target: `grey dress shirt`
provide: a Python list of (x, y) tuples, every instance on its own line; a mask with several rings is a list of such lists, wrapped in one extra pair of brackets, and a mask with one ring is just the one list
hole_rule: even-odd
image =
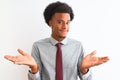
[[(40, 67), (39, 71), (35, 74), (33, 74), (29, 72), (28, 75), (28, 79), (31, 80), (55, 80), (55, 73), (56, 75), (55, 69), (56, 57), (56, 53), (57, 49), (55, 45), (59, 42), (54, 39), (55, 38), (49, 37), (51, 38), (48, 38), (37, 41), (33, 44), (32, 51), (31, 55), (32, 55), (39, 66)], [(81, 61), (83, 58), (85, 54), (84, 53), (83, 47), (81, 43), (81, 42), (68, 38), (66, 38), (60, 43), (64, 44), (62, 46), (62, 53), (63, 69), (63, 80), (78, 80), (78, 75), (80, 80), (92, 80), (92, 75), (90, 69), (89, 70), (87, 73), (83, 75), (80, 71), (80, 67)]]

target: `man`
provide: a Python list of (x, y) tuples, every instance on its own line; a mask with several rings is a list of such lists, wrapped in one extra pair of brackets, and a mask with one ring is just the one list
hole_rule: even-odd
[[(20, 49), (18, 49), (18, 52), (22, 55), (18, 56), (12, 56), (6, 55), (5, 58), (15, 63), (16, 64), (29, 66), (31, 70), (29, 71), (28, 76), (29, 80), (77, 80), (77, 76), (79, 76), (80, 80), (92, 80), (92, 76), (90, 68), (94, 66), (99, 65), (108, 61), (110, 59), (106, 56), (107, 57), (97, 57), (93, 55), (97, 52), (95, 51), (94, 51), (84, 57), (85, 54), (84, 51), (82, 44), (78, 41), (68, 38), (67, 39), (67, 34), (69, 31), (70, 26), (70, 22), (73, 20), (74, 16), (73, 12), (71, 8), (68, 4), (57, 1), (57, 2), (52, 3), (47, 6), (44, 12), (44, 17), (46, 22), (50, 27), (52, 31), (51, 36), (50, 38), (43, 39), (35, 42), (33, 45), (31, 56)], [(61, 49), (59, 49), (59, 52), (61, 52), (57, 58), (57, 55), (58, 53), (56, 45), (58, 44), (58, 42), (61, 47)], [(59, 62), (57, 61), (59, 58)], [(62, 58), (59, 57), (61, 56)], [(60, 72), (57, 72), (58, 71)]]

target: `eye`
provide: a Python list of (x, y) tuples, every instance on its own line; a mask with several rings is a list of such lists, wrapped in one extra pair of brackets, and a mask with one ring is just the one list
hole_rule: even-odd
[(64, 24), (64, 22), (62, 21), (57, 21), (59, 25), (60, 24)]
[(65, 24), (69, 25), (70, 23), (70, 21), (69, 21)]

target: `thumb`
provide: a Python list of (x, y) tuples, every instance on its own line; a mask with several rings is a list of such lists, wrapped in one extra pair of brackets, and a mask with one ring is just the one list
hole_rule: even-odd
[(92, 56), (96, 54), (96, 50), (95, 50), (89, 54), (91, 55), (89, 56)]
[(20, 49), (16, 50), (22, 55), (23, 55), (23, 56), (27, 54), (22, 50)]

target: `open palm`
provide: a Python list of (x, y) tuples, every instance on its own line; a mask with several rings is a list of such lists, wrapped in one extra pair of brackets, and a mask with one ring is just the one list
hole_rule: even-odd
[(32, 56), (26, 53), (20, 49), (18, 49), (18, 51), (21, 55), (14, 56), (6, 55), (4, 56), (6, 59), (11, 61), (16, 64), (21, 65), (27, 65), (31, 67), (35, 65), (36, 65), (36, 63)]
[(102, 57), (98, 57), (94, 56), (96, 53), (96, 51), (93, 51), (93, 52), (85, 56), (82, 61), (81, 67), (85, 68), (89, 69), (88, 68), (102, 64), (108, 61), (110, 59), (106, 56)]

